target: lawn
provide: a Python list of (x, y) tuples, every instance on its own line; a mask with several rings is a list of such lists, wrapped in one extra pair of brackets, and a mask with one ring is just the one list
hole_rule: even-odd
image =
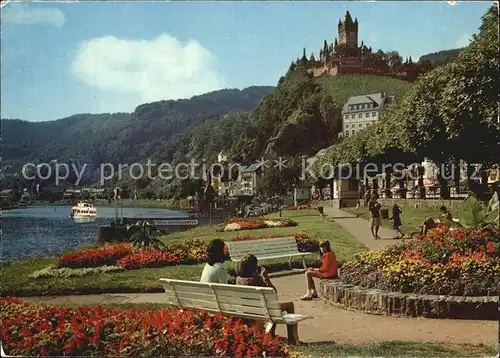
[[(94, 274), (79, 277), (61, 278), (41, 278), (36, 280), (28, 277), (34, 272), (57, 263), (57, 258), (37, 258), (10, 262), (2, 265), (2, 275), (1, 292), (3, 296), (22, 296), (76, 294), (114, 292), (161, 292), (162, 288), (159, 282), (159, 278), (169, 278), (189, 280), (198, 280), (202, 272), (203, 264), (171, 266), (159, 268), (147, 268), (110, 273)], [(355, 253), (366, 249), (356, 239), (336, 223), (320, 218), (316, 211), (310, 210), (301, 211), (283, 211), (283, 217), (292, 219), (298, 222), (298, 226), (289, 228), (273, 228), (220, 233), (216, 232), (216, 227), (202, 227), (183, 232), (173, 233), (160, 238), (167, 244), (193, 239), (210, 240), (216, 238), (226, 239), (239, 235), (265, 235), (288, 234), (302, 232), (317, 240), (329, 239), (340, 263), (347, 260)], [(287, 266), (288, 259), (283, 260), (271, 260), (262, 262), (267, 266), (277, 264), (283, 268)], [(307, 259), (308, 264), (318, 263), (318, 256), (310, 255)], [(227, 263), (229, 269), (234, 268), (234, 264)], [(300, 267), (300, 262), (296, 260), (296, 267)]]
[(379, 342), (368, 345), (345, 345), (337, 344), (332, 342), (316, 343), (292, 348), (298, 357), (320, 357), (357, 356), (380, 357), (461, 357), (493, 357), (498, 352), (494, 346), (443, 343), (421, 342), (388, 341), (386, 342)]
[[(402, 224), (400, 228), (402, 232), (409, 236), (412, 232), (420, 231), (422, 224), (426, 218), (431, 217), (435, 219), (440, 218), (440, 211), (427, 208), (419, 208), (405, 207), (401, 208), (402, 212), (401, 216)], [(359, 217), (369, 220), (370, 218), (369, 208), (361, 207), (359, 209), (353, 208), (344, 208), (343, 210), (354, 214), (358, 214)], [(384, 219), (380, 222), (382, 226), (392, 229), (393, 225), (393, 221)], [(454, 218), (460, 217), (460, 212), (454, 211), (452, 213)], [(392, 215), (389, 207), (389, 217), (393, 216)]]

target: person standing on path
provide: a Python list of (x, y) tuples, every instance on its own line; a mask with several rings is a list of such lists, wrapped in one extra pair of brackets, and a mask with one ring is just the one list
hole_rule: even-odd
[(371, 214), (371, 232), (374, 239), (378, 239), (379, 238), (378, 233), (380, 226), (381, 217), (380, 212), (381, 204), (378, 203), (375, 197), (372, 197), (369, 203), (369, 210)]
[(399, 228), (402, 224), (400, 216), (402, 212), (398, 205), (396, 204), (395, 203), (392, 209), (392, 213), (393, 227), (396, 232), (396, 239), (402, 239), (404, 236), (404, 234)]

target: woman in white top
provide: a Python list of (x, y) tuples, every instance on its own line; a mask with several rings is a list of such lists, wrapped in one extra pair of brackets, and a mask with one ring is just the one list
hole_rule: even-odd
[(226, 256), (224, 252), (225, 245), (223, 241), (219, 239), (214, 239), (216, 240), (211, 241), (207, 249), (207, 262), (204, 267), (201, 277), (200, 282), (213, 283), (219, 283), (228, 284), (228, 276), (227, 271), (223, 264), (226, 260)]

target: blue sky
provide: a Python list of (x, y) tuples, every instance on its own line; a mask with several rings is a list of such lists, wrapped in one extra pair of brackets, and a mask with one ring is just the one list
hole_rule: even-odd
[(1, 118), (18, 118), (31, 121), (53, 120), (77, 113), (130, 112), (139, 104), (156, 100), (184, 98), (221, 88), (242, 88), (252, 85), (274, 85), (286, 71), (291, 61), (302, 54), (302, 48), (318, 53), (324, 39), (333, 43), (339, 18), (344, 16), (347, 8), (359, 22), (359, 40), (375, 49), (396, 50), (404, 57), (411, 56), (416, 59), (423, 54), (465, 45), (480, 24), (480, 18), (492, 2), (457, 2), (452, 6), (446, 2), (309, 2), (151, 2), (9, 3), (2, 8), (2, 51)]

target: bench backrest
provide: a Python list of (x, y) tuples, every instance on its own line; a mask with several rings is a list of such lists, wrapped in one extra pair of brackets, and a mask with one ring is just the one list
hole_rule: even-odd
[(295, 237), (284, 237), (252, 240), (228, 241), (227, 243), (231, 260), (236, 261), (240, 261), (245, 256), (251, 254), (255, 255), (258, 259), (267, 256), (278, 256), (282, 255), (285, 256), (291, 254), (297, 254), (299, 251)]
[(205, 283), (190, 281), (167, 279), (162, 278), (161, 280), (165, 289), (168, 305), (175, 306), (185, 309), (195, 309), (221, 313), (225, 315), (230, 315), (249, 319), (265, 321), (279, 321), (283, 318), (276, 292), (271, 288), (266, 287), (244, 286), (227, 284)]

